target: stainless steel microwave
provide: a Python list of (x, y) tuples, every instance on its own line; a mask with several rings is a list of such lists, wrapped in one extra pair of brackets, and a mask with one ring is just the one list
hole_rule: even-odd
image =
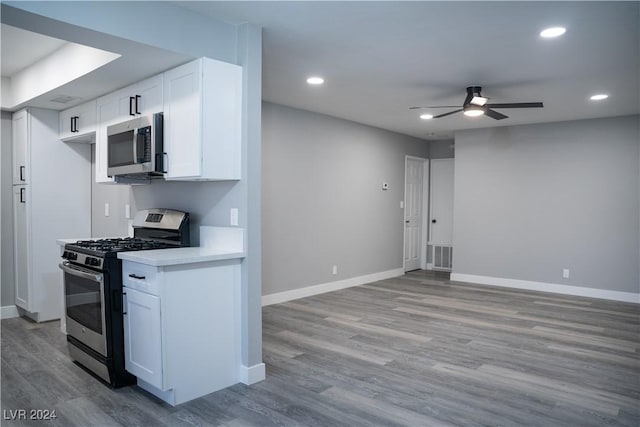
[(147, 116), (142, 116), (120, 123), (108, 126), (107, 131), (107, 176), (136, 175), (162, 176), (164, 172), (163, 133), (163, 113), (157, 113)]

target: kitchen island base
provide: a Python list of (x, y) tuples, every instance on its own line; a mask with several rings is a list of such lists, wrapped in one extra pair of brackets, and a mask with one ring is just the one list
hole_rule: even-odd
[[(240, 302), (242, 250), (201, 258), (194, 256), (192, 252), (198, 248), (181, 248), (118, 254), (123, 260), (125, 358), (125, 369), (138, 378), (138, 386), (172, 405), (177, 405), (241, 382), (240, 333)], [(180, 253), (189, 257), (189, 262), (180, 262)], [(173, 250), (176, 256), (171, 262), (166, 260)], [(161, 260), (156, 259), (153, 252), (158, 252)]]

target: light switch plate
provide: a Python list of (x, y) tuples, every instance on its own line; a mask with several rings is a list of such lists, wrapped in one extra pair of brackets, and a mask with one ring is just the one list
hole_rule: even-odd
[(110, 207), (109, 203), (105, 203), (104, 210), (104, 215), (105, 217), (109, 217), (110, 215)]

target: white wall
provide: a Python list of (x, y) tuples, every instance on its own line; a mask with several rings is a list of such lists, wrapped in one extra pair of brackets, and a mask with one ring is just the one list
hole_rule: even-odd
[[(585, 294), (607, 296), (625, 296), (618, 293), (640, 294), (640, 145), (639, 116), (624, 117), (463, 131), (456, 134), (453, 278), (469, 279), (458, 275), (466, 275), (586, 288)], [(565, 268), (570, 269), (570, 277), (565, 279), (561, 276)]]
[[(428, 142), (410, 137), (344, 120), (269, 103), (263, 103), (263, 125), (262, 129), (263, 151), (263, 201), (262, 205), (263, 235), (263, 294), (268, 295), (402, 268), (404, 219), (400, 203), (404, 197), (404, 176), (405, 154), (428, 158)], [(382, 182), (389, 182), (389, 190), (382, 190)], [(332, 265), (337, 265), (338, 275), (332, 275)]]

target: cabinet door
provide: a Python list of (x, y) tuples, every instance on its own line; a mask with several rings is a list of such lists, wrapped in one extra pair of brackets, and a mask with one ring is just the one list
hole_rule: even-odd
[(132, 85), (125, 88), (119, 90), (113, 94), (117, 99), (117, 103), (118, 107), (116, 117), (114, 117), (114, 122), (118, 122), (123, 121), (134, 118), (136, 115), (136, 99), (135, 97), (136, 93), (137, 85)]
[(125, 367), (128, 372), (158, 388), (162, 389), (162, 346), (160, 297), (144, 293), (125, 287), (123, 294), (125, 311), (124, 320), (125, 354)]
[(60, 112), (59, 117), (59, 138), (64, 141), (69, 141), (90, 142), (92, 138), (92, 134), (96, 131), (96, 101), (94, 100), (73, 108)]
[(200, 176), (202, 171), (202, 106), (201, 97), (202, 75), (202, 61), (198, 60), (173, 69), (164, 73), (164, 146), (168, 161), (166, 179), (176, 179)]
[(96, 134), (95, 157), (95, 180), (99, 183), (113, 183), (114, 179), (107, 176), (107, 161), (108, 157), (107, 144), (107, 126), (114, 123), (118, 118), (119, 110), (120, 91), (97, 99), (97, 123)]
[(163, 110), (163, 75), (161, 74), (145, 80), (139, 83), (135, 95), (138, 96), (137, 101), (137, 111), (141, 114), (146, 115), (164, 111)]
[(27, 110), (23, 110), (14, 114), (12, 120), (13, 161), (13, 184), (29, 184), (28, 176), (30, 172), (28, 163), (29, 135), (29, 115)]
[(27, 194), (28, 186), (25, 185), (13, 186), (14, 198), (13, 199), (14, 215), (14, 256), (15, 304), (20, 307), (28, 311), (32, 311), (29, 286), (28, 253), (27, 212)]
[(73, 129), (75, 128), (73, 123), (75, 115), (75, 109), (68, 109), (59, 113), (59, 139), (64, 140), (74, 135)]

